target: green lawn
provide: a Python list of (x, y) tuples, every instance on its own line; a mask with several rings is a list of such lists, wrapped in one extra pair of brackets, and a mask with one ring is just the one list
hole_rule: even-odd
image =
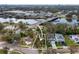
[(68, 38), (67, 34), (65, 37), (65, 41), (68, 46), (75, 45), (76, 45), (76, 43)]
[(15, 51), (11, 51), (10, 54), (21, 54), (19, 52)]
[(9, 52), (7, 50), (1, 49), (0, 50), (0, 54), (7, 54)]
[(57, 48), (62, 48), (62, 46), (58, 41), (56, 44)]

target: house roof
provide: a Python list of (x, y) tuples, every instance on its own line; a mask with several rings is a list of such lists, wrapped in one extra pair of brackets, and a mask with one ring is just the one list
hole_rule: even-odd
[(60, 41), (64, 41), (64, 36), (61, 34), (55, 33), (55, 37), (54, 38), (54, 34), (51, 34), (48, 36), (49, 40)]
[(70, 35), (70, 37), (69, 35), (70, 39), (74, 40), (75, 42), (79, 42), (79, 35)]
[(64, 41), (64, 38), (62, 34), (58, 34), (56, 33), (55, 35), (56, 41)]

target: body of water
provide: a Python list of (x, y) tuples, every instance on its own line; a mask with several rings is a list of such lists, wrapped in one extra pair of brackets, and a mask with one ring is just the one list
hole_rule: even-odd
[(37, 21), (34, 19), (22, 19), (10, 18), (0, 18), (0, 22), (4, 23), (2, 22), (8, 22), (13, 21), (11, 22), (17, 23), (21, 21), (21, 22), (29, 24), (34, 24), (38, 22), (39, 21)]

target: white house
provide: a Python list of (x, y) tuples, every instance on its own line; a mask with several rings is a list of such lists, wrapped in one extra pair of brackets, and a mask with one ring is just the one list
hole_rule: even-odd
[(55, 36), (55, 41), (58, 42), (64, 42), (64, 36), (61, 34), (56, 33)]
[(66, 41), (64, 40), (64, 36), (62, 34), (54, 33), (56, 34), (51, 34), (49, 37), (49, 41), (61, 42), (62, 42)]
[(75, 42), (75, 43), (79, 43), (79, 35), (70, 35), (69, 38)]
[[(52, 48), (56, 48), (55, 49), (57, 48), (55, 42), (61, 42), (61, 43), (65, 41), (64, 38), (65, 37), (61, 34), (55, 33), (56, 34), (52, 34), (49, 36), (49, 40), (52, 46)], [(63, 44), (63, 46), (64, 46), (64, 45)]]

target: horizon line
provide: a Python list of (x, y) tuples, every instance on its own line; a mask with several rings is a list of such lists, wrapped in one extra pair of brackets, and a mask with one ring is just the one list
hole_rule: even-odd
[(0, 4), (1, 5), (71, 5), (69, 6), (75, 5), (79, 5), (79, 4)]

